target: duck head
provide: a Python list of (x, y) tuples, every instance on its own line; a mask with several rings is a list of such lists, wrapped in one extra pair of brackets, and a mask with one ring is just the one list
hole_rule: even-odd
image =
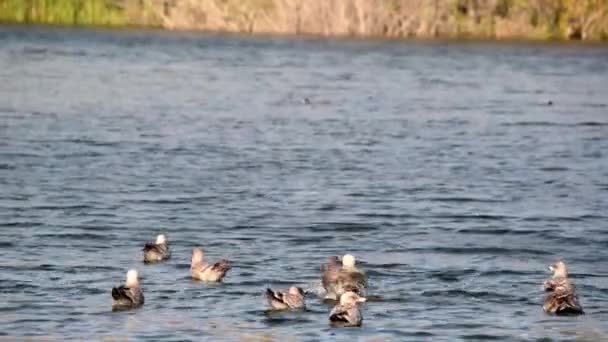
[(293, 286), (289, 288), (288, 293), (293, 295), (304, 296), (305, 294), (304, 290), (302, 288)]
[(132, 269), (127, 272), (126, 280), (126, 284), (124, 284), (128, 287), (138, 287), (139, 285), (139, 279), (137, 270), (133, 269)]
[(203, 251), (199, 248), (194, 248), (192, 252), (192, 265), (193, 265), (205, 262), (204, 261), (204, 255)]
[(568, 277), (568, 273), (567, 268), (564, 262), (563, 261), (559, 261), (549, 266), (549, 270), (553, 273), (553, 277), (556, 278), (566, 278)]
[(342, 264), (343, 268), (348, 269), (353, 269), (355, 268), (356, 260), (354, 256), (350, 254), (347, 254), (343, 256), (342, 260)]
[(348, 291), (348, 292), (343, 293), (340, 298), (340, 304), (343, 305), (355, 305), (366, 301), (366, 298), (362, 297), (361, 297), (356, 293), (352, 291)]
[(159, 234), (161, 235), (158, 235), (156, 240), (156, 244), (162, 244), (166, 243), (167, 239), (166, 241), (166, 236), (163, 234)]

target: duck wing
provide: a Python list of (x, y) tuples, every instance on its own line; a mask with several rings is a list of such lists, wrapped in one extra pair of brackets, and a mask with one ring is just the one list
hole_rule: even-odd
[(231, 264), (229, 260), (224, 259), (210, 266), (205, 267), (202, 271), (203, 274), (205, 274), (203, 280), (216, 281), (221, 282), (231, 268)]
[(168, 254), (168, 245), (165, 243), (160, 244), (150, 243), (146, 243), (144, 246), (143, 251), (146, 252), (152, 252), (160, 254)]
[(337, 305), (331, 312), (329, 318), (330, 322), (335, 325), (340, 326), (360, 326), (362, 322), (362, 318), (359, 309), (355, 306), (350, 305), (346, 306), (342, 305)]
[(143, 304), (144, 300), (143, 293), (139, 287), (128, 287), (122, 286), (112, 288), (111, 294), (116, 306), (137, 306)]
[(157, 245), (154, 243), (145, 243), (145, 244), (142, 250), (145, 252), (156, 250), (158, 250)]
[(158, 244), (150, 243), (146, 243), (143, 248), (144, 254), (144, 262), (152, 262), (161, 261), (170, 257), (168, 246), (166, 243)]
[(225, 274), (227, 272), (231, 269), (231, 264), (229, 260), (225, 259), (221, 260), (222, 261), (217, 262), (211, 266), (211, 270), (214, 272), (216, 272)]
[(289, 307), (289, 306), (286, 302), (285, 298), (285, 294), (284, 294), (280, 292), (276, 292), (269, 288), (267, 288), (266, 293), (266, 297), (270, 306), (275, 309), (285, 309)]
[(554, 291), (557, 286), (557, 282), (555, 280), (549, 279), (550, 280), (546, 280), (543, 284), (544, 289), (546, 292), (550, 292)]
[(120, 287), (116, 287), (112, 288), (112, 295), (113, 299), (118, 301), (123, 300), (133, 302), (132, 293), (131, 295), (130, 288), (129, 288), (125, 286), (118, 286)]
[(352, 291), (356, 293), (361, 296), (365, 296), (367, 287), (367, 277), (363, 274), (359, 272), (345, 272), (343, 271), (338, 273), (334, 286), (335, 292), (340, 295), (345, 292)]
[(565, 285), (556, 287), (547, 297), (543, 306), (546, 312), (559, 315), (560, 314), (584, 314), (584, 312), (572, 285), (570, 286)]
[(573, 282), (566, 278), (553, 278), (546, 280), (543, 284), (543, 286), (546, 292), (551, 292), (557, 290), (555, 289), (563, 288), (567, 288), (572, 290), (572, 292), (575, 288), (575, 286)]
[(330, 321), (334, 322), (338, 322), (347, 323), (349, 322), (349, 311), (347, 307), (340, 305), (336, 305), (332, 310), (329, 317)]

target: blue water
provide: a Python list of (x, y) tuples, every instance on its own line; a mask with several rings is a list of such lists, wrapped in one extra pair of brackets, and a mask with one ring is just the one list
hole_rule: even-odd
[[(375, 341), (534, 340), (539, 339), (599, 341), (608, 339), (608, 46), (421, 42), (395, 42), (243, 37), (148, 31), (99, 31), (0, 26), (0, 339), (81, 340), (352, 340)], [(320, 278), (319, 267), (329, 255), (354, 254), (369, 274), (373, 299), (363, 306), (364, 323), (360, 329), (333, 329), (328, 324), (329, 305), (310, 294), (307, 312), (268, 316), (263, 293), (267, 285), (278, 289), (298, 285), (315, 292)], [(549, 276), (546, 266), (562, 258), (569, 264), (586, 316), (557, 318), (542, 313), (542, 281)], [(204, 248), (211, 260), (228, 257), (234, 264), (223, 285), (204, 285), (189, 279), (189, 254), (195, 245)], [(111, 287), (122, 284), (128, 268), (139, 269), (147, 304), (137, 311), (111, 313)], [(141, 264), (141, 247), (161, 232), (168, 234), (174, 256), (168, 263), (150, 266)]]

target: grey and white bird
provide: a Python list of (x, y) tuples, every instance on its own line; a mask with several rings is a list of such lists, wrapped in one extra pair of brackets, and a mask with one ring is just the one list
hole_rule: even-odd
[(343, 293), (350, 291), (355, 292), (361, 296), (365, 297), (367, 295), (368, 281), (367, 275), (356, 267), (356, 260), (354, 256), (350, 254), (347, 254), (343, 256), (340, 266), (339, 258), (334, 256), (329, 258), (328, 262), (322, 267), (322, 284), (326, 293), (326, 298), (336, 300), (338, 300)]
[(120, 285), (122, 286), (112, 288), (112, 292), (111, 292), (113, 300), (112, 305), (112, 310), (123, 310), (136, 308), (142, 306), (144, 303), (144, 297), (143, 292), (140, 286), (138, 272), (134, 269), (130, 269), (127, 273), (125, 285)]
[(230, 260), (224, 259), (214, 264), (210, 265), (206, 263), (203, 251), (199, 248), (194, 248), (192, 253), (191, 270), (191, 275), (193, 279), (209, 282), (222, 282), (228, 272), (231, 268)]
[(359, 303), (365, 302), (366, 298), (359, 296), (356, 292), (348, 291), (341, 295), (339, 304), (336, 305), (332, 310), (329, 316), (330, 323), (334, 326), (346, 327), (361, 326), (363, 319), (363, 317), (359, 308)]
[(552, 277), (544, 282), (543, 286), (545, 291), (548, 292), (543, 305), (543, 309), (546, 313), (558, 315), (574, 315), (585, 314), (576, 293), (576, 287), (572, 280), (569, 278), (568, 269), (563, 261), (559, 261), (556, 263), (549, 266), (549, 270), (553, 273)]
[(299, 287), (291, 286), (287, 292), (274, 291), (268, 287), (266, 291), (266, 296), (268, 303), (271, 308), (276, 310), (297, 309), (305, 309), (305, 293), (303, 289)]
[(153, 263), (162, 261), (170, 259), (171, 254), (169, 248), (167, 239), (164, 234), (158, 235), (155, 243), (145, 243), (143, 250), (143, 259), (144, 263)]

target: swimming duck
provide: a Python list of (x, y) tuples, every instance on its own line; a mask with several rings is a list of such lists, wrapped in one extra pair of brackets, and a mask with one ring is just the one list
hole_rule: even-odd
[(305, 309), (305, 305), (304, 296), (305, 294), (303, 289), (299, 287), (291, 286), (287, 293), (275, 291), (267, 287), (266, 294), (269, 306), (273, 309), (277, 310), (294, 309)]
[(146, 243), (143, 249), (144, 255), (143, 259), (144, 263), (151, 263), (163, 261), (169, 259), (171, 255), (169, 249), (168, 242), (164, 234), (158, 235), (155, 243)]
[(323, 286), (327, 293), (326, 298), (337, 300), (344, 293), (348, 291), (352, 291), (357, 293), (362, 296), (366, 296), (367, 286), (367, 277), (364, 272), (361, 271), (356, 268), (356, 260), (354, 256), (349, 254), (345, 254), (342, 259), (342, 265), (340, 266), (338, 257), (331, 257), (326, 265), (322, 268), (323, 272), (322, 282)]
[(545, 281), (543, 285), (546, 292), (549, 292), (544, 303), (543, 308), (546, 313), (559, 315), (562, 314), (585, 314), (579, 302), (575, 285), (568, 277), (568, 271), (564, 261), (560, 261), (548, 267), (554, 273), (551, 279)]
[(366, 298), (359, 296), (356, 292), (348, 291), (341, 295), (339, 304), (334, 307), (331, 312), (329, 318), (332, 325), (346, 327), (361, 326), (363, 319), (362, 315), (358, 306), (358, 304), (366, 301)]
[(212, 265), (208, 265), (205, 261), (204, 255), (203, 251), (199, 248), (194, 248), (192, 254), (191, 270), (191, 274), (193, 279), (200, 280), (208, 282), (222, 282), (227, 273), (231, 269), (231, 265), (229, 260), (224, 259)]
[(112, 295), (113, 301), (112, 306), (113, 310), (122, 310), (136, 308), (142, 306), (144, 303), (144, 296), (140, 285), (137, 270), (132, 269), (127, 272), (125, 285), (120, 285), (122, 286), (112, 288)]

